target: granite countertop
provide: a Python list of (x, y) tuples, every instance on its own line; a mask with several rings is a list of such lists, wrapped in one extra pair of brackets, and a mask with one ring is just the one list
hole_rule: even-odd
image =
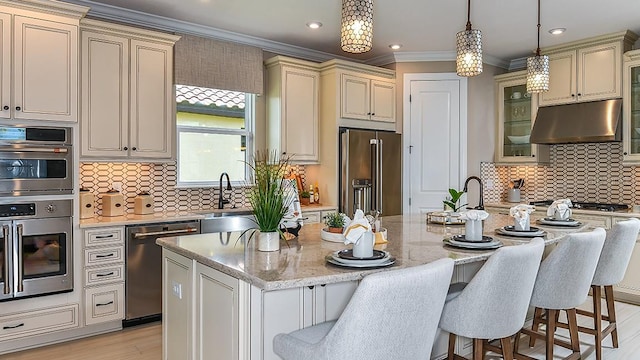
[[(453, 258), (457, 264), (462, 264), (486, 260), (494, 251), (463, 250), (444, 245), (442, 240), (453, 235), (464, 233), (464, 225), (454, 225), (426, 224), (425, 216), (391, 216), (382, 218), (383, 227), (388, 230), (388, 244), (376, 245), (376, 249), (387, 251), (398, 260), (392, 267), (380, 269), (358, 269), (337, 267), (326, 263), (325, 256), (335, 251), (351, 247), (340, 243), (324, 241), (319, 237), (323, 224), (310, 224), (303, 227), (298, 237), (287, 244), (281, 243), (280, 252), (261, 252), (256, 249), (256, 240), (252, 239), (246, 249), (244, 245), (246, 236), (240, 238), (240, 233), (217, 233), (165, 238), (158, 239), (157, 243), (167, 249), (265, 290), (281, 289), (357, 280), (374, 271), (415, 266), (428, 263), (443, 258)], [(484, 222), (484, 234), (501, 239), (505, 246), (521, 244), (529, 239), (500, 236), (494, 233), (494, 229), (513, 224), (513, 218), (499, 214), (493, 214)], [(547, 231), (545, 238), (547, 245), (559, 241), (566, 233), (584, 230), (585, 226), (578, 228), (559, 228), (538, 226)], [(536, 218), (532, 216), (532, 223)]]

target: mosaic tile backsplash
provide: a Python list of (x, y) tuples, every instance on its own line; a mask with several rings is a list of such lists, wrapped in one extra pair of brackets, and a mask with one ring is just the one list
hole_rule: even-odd
[[(145, 191), (152, 195), (154, 199), (154, 208), (156, 212), (164, 211), (171, 212), (212, 209), (217, 207), (219, 192), (218, 187), (200, 188), (176, 188), (177, 174), (176, 162), (162, 164), (144, 163), (80, 163), (80, 186), (89, 189), (96, 198), (96, 209), (97, 215), (102, 215), (102, 194), (110, 190), (114, 181), (122, 183), (122, 193), (125, 199), (127, 213), (134, 213), (134, 198), (139, 193)], [(245, 207), (249, 206), (246, 196), (247, 188), (234, 186), (231, 191), (224, 190), (224, 197), (237, 207)], [(293, 166), (291, 170), (302, 178), (304, 185), (304, 166)]]
[(510, 179), (525, 178), (525, 184), (521, 191), (521, 201), (526, 202), (538, 200), (550, 200), (562, 198), (569, 198), (576, 201), (591, 202), (633, 204), (640, 204), (640, 167), (634, 166), (622, 166), (622, 143), (585, 143), (583, 144), (572, 144), (552, 145), (550, 149), (550, 163), (546, 165), (529, 165), (505, 166), (487, 162), (481, 164), (481, 177), (486, 185), (486, 180), (494, 180), (494, 189), (484, 189), (485, 203), (506, 201), (506, 195)]

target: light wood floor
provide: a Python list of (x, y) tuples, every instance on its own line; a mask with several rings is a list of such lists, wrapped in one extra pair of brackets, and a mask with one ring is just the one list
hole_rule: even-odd
[[(7, 355), (0, 356), (1, 360), (153, 360), (161, 359), (162, 348), (161, 339), (161, 323), (154, 323), (125, 329), (121, 331), (92, 337)], [(612, 349), (609, 337), (605, 341), (603, 347), (603, 357), (607, 360), (623, 360), (640, 359), (640, 307), (623, 303), (616, 303), (619, 334), (619, 349)], [(595, 360), (593, 337), (585, 334), (580, 334), (581, 349), (584, 360)], [(537, 340), (535, 348), (527, 349), (527, 337), (522, 337), (520, 353), (531, 355), (539, 359), (544, 359), (544, 342)], [(556, 358), (560, 358), (568, 354), (568, 350), (555, 346)], [(578, 316), (579, 323), (590, 325), (586, 317)], [(488, 354), (486, 360), (498, 359), (501, 357)], [(566, 329), (559, 329), (557, 335), (567, 335)], [(583, 308), (588, 308), (586, 304), (590, 304), (590, 298)]]

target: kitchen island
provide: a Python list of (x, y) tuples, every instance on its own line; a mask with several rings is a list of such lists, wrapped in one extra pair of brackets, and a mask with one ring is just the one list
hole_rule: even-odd
[[(373, 272), (421, 265), (446, 257), (454, 259), (457, 265), (452, 282), (468, 281), (493, 251), (463, 250), (444, 245), (442, 239), (464, 233), (464, 225), (427, 224), (424, 216), (395, 216), (383, 218), (383, 225), (388, 231), (388, 243), (375, 248), (388, 251), (397, 260), (392, 267), (377, 269), (355, 269), (338, 267), (326, 263), (325, 256), (348, 247), (343, 244), (324, 241), (320, 238), (321, 224), (305, 225), (297, 238), (281, 245), (281, 251), (270, 253), (256, 251), (254, 240), (245, 246), (246, 236), (239, 233), (218, 233), (158, 239), (157, 243), (163, 247), (164, 316), (163, 333), (164, 358), (206, 359), (215, 354), (215, 359), (277, 359), (272, 350), (272, 339), (277, 333), (288, 332), (330, 320), (337, 319), (355, 290), (360, 279)], [(507, 246), (521, 244), (529, 239), (498, 236), (493, 230), (512, 223), (512, 217), (493, 213), (485, 222), (484, 233), (499, 239)], [(558, 228), (544, 227), (546, 244), (554, 244), (569, 232), (580, 231), (586, 228)], [(442, 337), (434, 346), (433, 357), (440, 357), (446, 350), (446, 337)], [(464, 346), (470, 346), (468, 342), (459, 342)]]

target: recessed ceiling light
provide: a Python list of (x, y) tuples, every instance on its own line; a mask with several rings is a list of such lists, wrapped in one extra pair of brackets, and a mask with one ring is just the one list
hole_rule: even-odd
[(557, 35), (564, 33), (566, 30), (566, 28), (553, 28), (555, 29), (550, 29), (549, 32), (550, 34)]
[(317, 29), (321, 27), (322, 27), (322, 23), (313, 21), (315, 22), (310, 22), (306, 24), (307, 26), (308, 27), (312, 29)]
[(403, 46), (400, 44), (393, 44), (389, 45), (390, 48), (394, 50), (397, 50), (401, 48)]

